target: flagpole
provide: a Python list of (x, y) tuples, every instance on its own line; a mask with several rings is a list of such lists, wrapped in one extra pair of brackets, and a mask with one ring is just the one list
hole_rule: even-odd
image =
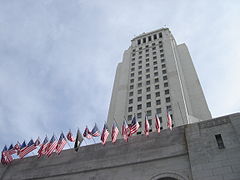
[[(84, 141), (86, 145), (88, 145), (85, 139), (83, 138)], [(78, 127), (78, 129), (79, 131), (82, 136), (81, 130), (80, 132), (79, 128)]]

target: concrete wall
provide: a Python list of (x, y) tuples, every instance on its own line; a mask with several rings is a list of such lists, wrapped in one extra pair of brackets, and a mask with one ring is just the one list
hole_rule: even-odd
[[(164, 130), (159, 134), (155, 133), (151, 133), (149, 137), (141, 135), (130, 138), (128, 144), (122, 140), (118, 140), (115, 144), (108, 142), (105, 146), (98, 144), (83, 147), (77, 152), (70, 150), (65, 150), (58, 157), (55, 153), (51, 158), (43, 158), (39, 159), (35, 156), (26, 158), (22, 160), (15, 160), (10, 166), (4, 166), (0, 165), (0, 179), (5, 180), (13, 179), (24, 180), (28, 179), (69, 180), (81, 179), (88, 180), (151, 180), (156, 180), (161, 177), (170, 177), (181, 180), (239, 180), (240, 174), (240, 138), (239, 134), (240, 122), (240, 113), (236, 114), (198, 123), (177, 127), (172, 131), (168, 130)], [(219, 150), (215, 138), (216, 134), (222, 134), (225, 148)]]

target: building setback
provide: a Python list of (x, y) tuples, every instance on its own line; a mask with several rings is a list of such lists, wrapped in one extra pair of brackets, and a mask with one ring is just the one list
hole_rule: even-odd
[(159, 114), (162, 127), (165, 129), (167, 125), (167, 110), (171, 114), (173, 121), (175, 127), (180, 125), (187, 124), (204, 120), (211, 119), (211, 115), (206, 102), (202, 89), (189, 53), (186, 45), (184, 44), (177, 45), (172, 34), (168, 28), (164, 28), (147, 33), (144, 33), (131, 40), (131, 45), (124, 53), (122, 62), (118, 64), (112, 94), (108, 115), (108, 126), (111, 127), (114, 120), (120, 125), (121, 125), (124, 119), (127, 119), (129, 124), (134, 114), (135, 114), (142, 125), (138, 132), (140, 135), (144, 129), (143, 125), (145, 116), (147, 114), (151, 126), (154, 131), (153, 125), (155, 114)]
[(59, 156), (54, 153), (50, 158), (44, 157), (39, 159), (35, 156), (22, 159), (14, 160), (10, 165), (6, 166), (0, 165), (0, 179), (3, 180), (31, 180), (37, 179), (48, 180), (142, 180), (240, 180), (240, 113), (230, 115), (214, 119), (177, 127), (171, 131), (168, 129), (164, 130), (159, 134), (155, 132), (150, 133), (149, 137), (142, 135), (131, 137), (127, 143), (120, 139), (114, 144), (108, 141), (104, 147), (102, 144), (97, 144), (81, 147), (77, 153), (72, 149), (63, 151)]

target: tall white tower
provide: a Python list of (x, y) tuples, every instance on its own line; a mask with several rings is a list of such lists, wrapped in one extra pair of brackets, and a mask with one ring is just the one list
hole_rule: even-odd
[(170, 112), (172, 117), (174, 126), (178, 126), (203, 120), (211, 119), (211, 115), (209, 110), (196, 72), (186, 45), (184, 44), (177, 45), (173, 36), (168, 28), (163, 28), (158, 30), (147, 33), (144, 33), (132, 39), (130, 47), (124, 53), (122, 62), (118, 64), (112, 94), (108, 115), (108, 125), (110, 128), (114, 120), (120, 125), (122, 124), (124, 117), (130, 122), (134, 114), (136, 115), (138, 120), (142, 125), (137, 134), (143, 133), (144, 129), (144, 122), (145, 114), (147, 114), (151, 126), (154, 131), (154, 122), (155, 114), (159, 115), (163, 129), (167, 128), (167, 109)]

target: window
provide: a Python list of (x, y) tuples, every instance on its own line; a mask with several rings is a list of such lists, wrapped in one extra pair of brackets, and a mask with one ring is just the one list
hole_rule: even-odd
[(134, 73), (130, 73), (132, 74), (129, 76), (134, 77)]
[(160, 100), (156, 100), (156, 105), (160, 105), (161, 103), (161, 101)]
[(164, 54), (160, 54), (160, 57), (164, 57)]
[(159, 78), (156, 78), (155, 81), (155, 83), (159, 82)]
[(219, 149), (224, 149), (225, 148), (223, 140), (221, 134), (219, 134), (215, 135), (215, 136), (218, 146)]
[(138, 83), (138, 87), (142, 87), (142, 83)]
[(147, 70), (146, 68), (146, 73), (150, 72), (150, 71), (149, 67)]
[(132, 104), (133, 103), (133, 99), (129, 99), (129, 104)]
[(156, 47), (152, 47), (152, 50), (156, 50)]
[(141, 40), (140, 39), (137, 41), (139, 46), (141, 44)]
[(132, 109), (132, 107), (128, 107), (128, 112), (132, 112), (133, 107)]
[(154, 75), (155, 77), (158, 76), (158, 72), (155, 72)]
[(165, 59), (161, 59), (161, 63), (164, 63), (165, 61)]
[(146, 90), (146, 92), (150, 92), (151, 88), (149, 87), (147, 87)]
[(166, 100), (167, 103), (170, 102), (170, 97), (167, 97)]
[(152, 115), (151, 110), (150, 110), (146, 112), (147, 116), (151, 116)]
[(159, 68), (156, 66), (154, 66), (154, 70), (157, 70)]
[(168, 83), (166, 83), (168, 82), (164, 83), (164, 87), (168, 87)]
[(145, 52), (149, 52), (149, 49), (146, 49)]
[(151, 94), (147, 94), (146, 99), (151, 99)]
[(149, 62), (149, 58), (148, 59), (147, 57), (146, 62)]
[(138, 97), (138, 102), (141, 101), (142, 101), (142, 97)]
[(148, 41), (151, 41), (151, 36), (148, 36)]
[(159, 44), (162, 44), (162, 41), (159, 41)]
[(146, 38), (143, 38), (143, 43), (146, 43)]
[(142, 71), (140, 71), (139, 70), (138, 75), (141, 75), (142, 73)]
[(153, 65), (156, 65), (157, 63), (157, 61), (155, 61), (154, 60)]
[(157, 108), (156, 111), (157, 114), (160, 114), (161, 112), (161, 108)]
[(138, 92), (138, 94), (142, 94), (142, 89), (139, 89)]
[(163, 49), (160, 49), (160, 53), (163, 53)]
[(139, 51), (138, 54), (142, 54), (142, 51)]
[(130, 85), (130, 89), (133, 89), (134, 87), (134, 85)]
[(146, 79), (150, 78), (150, 74), (147, 74), (146, 77)]
[(156, 51), (151, 54), (156, 55)]
[(145, 48), (148, 48), (150, 46), (146, 45)]
[(159, 38), (162, 38), (162, 33), (160, 31), (159, 36)]
[(160, 45), (159, 44), (159, 48), (162, 48), (164, 46)]
[(130, 79), (130, 83), (133, 83), (134, 81), (134, 79)]
[(129, 121), (132, 120), (132, 115), (128, 115), (128, 119)]
[(132, 61), (135, 61), (135, 58), (132, 58)]
[(146, 85), (150, 85), (150, 81), (146, 81)]
[(138, 81), (141, 81), (142, 79), (141, 75), (139, 78), (138, 76)]
[(137, 106), (137, 110), (138, 110), (142, 109), (142, 105), (140, 104), (138, 105)]
[(159, 89), (159, 85), (155, 85), (155, 89)]
[(149, 57), (149, 54), (146, 54), (146, 57)]
[(141, 64), (142, 64), (142, 63), (141, 59), (138, 63)]
[(146, 67), (149, 67), (150, 64), (148, 63), (147, 62)]
[(167, 89), (166, 91), (165, 89), (165, 94), (169, 94), (169, 89)]
[(157, 56), (155, 56), (154, 55), (153, 60), (157, 59)]
[[(137, 113), (137, 118), (141, 118), (142, 117), (142, 113)], [(139, 122), (139, 126), (140, 124), (142, 122)], [(141, 127), (141, 126), (140, 125), (140, 127)]]
[(136, 65), (134, 64), (136, 63), (131, 63), (132, 66)]
[(139, 56), (139, 59), (142, 59), (142, 56)]
[(154, 35), (154, 40), (156, 40), (157, 39), (157, 35), (155, 33)]
[(162, 68), (166, 68), (166, 64), (162, 64)]
[(139, 50), (143, 49), (141, 48), (143, 47), (139, 47)]
[(166, 105), (166, 110), (169, 111), (173, 110), (172, 109), (171, 105), (167, 106)]
[(160, 97), (160, 92), (157, 92), (155, 93), (156, 97)]
[(135, 55), (135, 53), (132, 53), (132, 57), (136, 56)]
[(132, 73), (135, 69), (134, 66), (133, 68), (131, 68)]
[(163, 76), (163, 80), (167, 80), (168, 79), (167, 76)]
[(166, 74), (166, 70), (162, 70), (162, 73), (165, 74)]
[(129, 92), (129, 96), (133, 96), (133, 92)]
[(135, 49), (131, 50), (134, 52), (137, 50)]

